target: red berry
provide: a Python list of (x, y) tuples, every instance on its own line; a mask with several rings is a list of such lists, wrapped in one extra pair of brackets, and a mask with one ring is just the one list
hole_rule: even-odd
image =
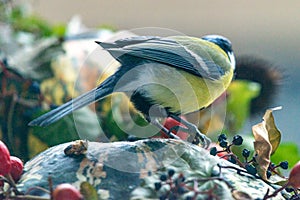
[[(177, 126), (186, 127), (172, 118), (170, 117), (169, 117), (165, 120), (164, 125), (164, 127), (168, 129), (168, 130), (175, 126)], [(184, 132), (185, 131), (181, 131), (175, 132), (177, 131), (173, 130), (172, 133), (175, 134), (182, 139), (185, 140), (188, 138), (188, 133)], [(184, 117), (181, 118), (185, 119)]]
[(10, 173), (11, 167), (10, 154), (8, 149), (4, 143), (0, 140), (0, 174), (5, 175), (9, 173)]
[(300, 187), (300, 160), (299, 162), (295, 164), (291, 171), (289, 175), (289, 185), (290, 185), (295, 189), (299, 189)]
[(11, 170), (10, 172), (12, 177), (15, 182), (17, 182), (20, 178), (22, 174), (23, 170), (23, 163), (18, 157), (12, 156), (10, 157), (11, 163)]
[(57, 186), (55, 190), (53, 192), (53, 196), (54, 200), (82, 200), (83, 198), (79, 191), (72, 185), (67, 183), (65, 183)]

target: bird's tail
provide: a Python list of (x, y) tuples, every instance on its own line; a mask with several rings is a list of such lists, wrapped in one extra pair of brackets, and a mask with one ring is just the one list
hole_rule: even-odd
[(114, 86), (115, 81), (113, 76), (112, 76), (107, 79), (100, 85), (96, 88), (92, 89), (92, 90), (77, 97), (47, 113), (35, 119), (28, 124), (28, 125), (33, 126), (46, 126), (51, 124), (57, 121), (63, 117), (78, 109), (90, 104), (101, 99), (110, 94), (113, 92)]

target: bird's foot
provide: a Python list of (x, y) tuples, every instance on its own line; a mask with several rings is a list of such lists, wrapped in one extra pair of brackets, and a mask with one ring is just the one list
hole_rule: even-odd
[(200, 143), (202, 146), (202, 147), (207, 149), (209, 146), (211, 142), (211, 141), (207, 136), (201, 133), (195, 125), (191, 124), (187, 126), (189, 127), (188, 128), (180, 126), (174, 126), (169, 129), (169, 133), (171, 133), (173, 131), (177, 132), (180, 131), (184, 132), (189, 134), (187, 141), (193, 144), (199, 145)]

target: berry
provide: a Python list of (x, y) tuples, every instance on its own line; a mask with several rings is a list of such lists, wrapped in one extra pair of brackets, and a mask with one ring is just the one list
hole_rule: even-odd
[(40, 86), (38, 82), (34, 81), (33, 81), (29, 88), (29, 91), (35, 94), (40, 94), (41, 93), (40, 88)]
[(175, 170), (173, 169), (169, 169), (168, 172), (168, 176), (171, 177), (175, 174)]
[(161, 188), (162, 185), (161, 182), (157, 182), (155, 183), (154, 184), (156, 192), (157, 191)]
[(300, 188), (300, 160), (299, 162), (295, 164), (295, 165), (291, 170), (291, 171), (289, 175), (289, 180), (288, 178), (289, 185), (290, 185), (295, 189), (296, 189)]
[(289, 193), (293, 192), (294, 190), (294, 188), (288, 187), (284, 189)]
[(180, 186), (185, 180), (185, 178), (183, 174), (180, 174), (174, 181), (176, 187), (180, 187)]
[(186, 200), (193, 200), (193, 197), (192, 196), (188, 196), (187, 195)]
[(182, 187), (178, 187), (177, 190), (178, 194), (182, 194), (181, 195), (185, 193), (186, 192), (186, 188), (185, 188), (181, 186)]
[(164, 174), (163, 173), (160, 177), (161, 182), (162, 181), (166, 181), (167, 180), (167, 176)]
[(10, 154), (8, 149), (4, 143), (0, 140), (0, 164), (1, 162), (0, 167), (0, 174), (5, 175), (9, 173), (10, 173), (11, 169), (11, 165)]
[(65, 183), (57, 186), (55, 190), (53, 192), (53, 199), (56, 200), (71, 200), (69, 199), (76, 200), (82, 200), (83, 198), (79, 191), (72, 185), (67, 183)]
[(57, 108), (59, 106), (55, 104), (50, 104), (50, 109), (52, 110)]
[(249, 174), (255, 175), (257, 172), (256, 168), (252, 165), (248, 164), (246, 164), (245, 168)]
[(247, 149), (243, 149), (242, 153), (243, 157), (248, 158), (250, 155), (250, 151)]
[(266, 175), (268, 179), (270, 178), (272, 174), (270, 170), (267, 170)]
[(218, 137), (218, 141), (221, 142), (223, 140), (227, 140), (227, 136), (224, 134), (220, 134)]
[(232, 143), (237, 146), (241, 145), (243, 143), (243, 139), (242, 136), (238, 135), (235, 135), (233, 138)]
[(15, 182), (17, 182), (20, 178), (22, 174), (23, 170), (23, 163), (18, 157), (12, 156), (10, 157), (11, 161), (11, 170), (10, 172), (12, 177)]
[(236, 159), (232, 156), (231, 155), (228, 159), (228, 161), (234, 164), (236, 164)]
[(279, 166), (283, 169), (288, 169), (288, 162), (286, 161), (282, 161), (284, 162), (280, 162)]
[(228, 146), (228, 142), (225, 140), (221, 140), (219, 143), (219, 144), (222, 148), (226, 148)]
[(210, 154), (214, 156), (217, 154), (217, 148), (216, 147), (212, 147), (210, 150)]
[(166, 200), (167, 199), (167, 195), (164, 195), (164, 194), (160, 196), (159, 199), (160, 200)]

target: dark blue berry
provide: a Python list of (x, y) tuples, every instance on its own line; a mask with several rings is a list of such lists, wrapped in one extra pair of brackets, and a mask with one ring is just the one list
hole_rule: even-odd
[(185, 178), (182, 174), (178, 176), (179, 177), (175, 179), (174, 182), (177, 187), (181, 185), (185, 180)]
[(220, 134), (218, 137), (218, 141), (221, 142), (223, 140), (227, 140), (227, 136), (224, 134)]
[(163, 174), (160, 176), (160, 180), (162, 181), (166, 181), (167, 179), (167, 175)]
[(286, 191), (290, 193), (294, 191), (294, 188), (290, 187), (288, 187), (284, 189), (286, 190)]
[(212, 147), (210, 150), (210, 154), (214, 156), (217, 154), (217, 148), (216, 147)]
[(155, 184), (154, 182), (155, 188), (155, 190), (158, 191), (161, 187), (162, 186), (161, 182), (156, 182)]
[(219, 144), (222, 148), (226, 148), (228, 146), (228, 142), (225, 140), (221, 140), (219, 143)]
[(280, 162), (279, 166), (283, 169), (288, 169), (288, 162), (286, 161), (282, 161), (284, 162)]
[(177, 190), (178, 194), (182, 194), (181, 195), (185, 193), (187, 191), (186, 188), (185, 188), (181, 186), (180, 188), (179, 186)]
[(127, 141), (132, 142), (138, 141), (140, 139), (138, 137), (133, 135), (129, 135), (127, 138)]
[(50, 104), (50, 109), (52, 110), (58, 107), (58, 105), (54, 104)]
[(175, 170), (173, 169), (169, 169), (168, 172), (168, 176), (171, 177), (175, 174)]
[(266, 175), (268, 179), (270, 178), (272, 174), (270, 170), (267, 170)]
[(247, 149), (243, 149), (242, 153), (243, 157), (248, 158), (250, 155), (250, 151)]
[(245, 168), (249, 174), (255, 175), (257, 172), (256, 168), (252, 165), (248, 164), (246, 164)]
[(167, 199), (167, 195), (164, 194), (160, 196), (159, 199), (160, 200), (166, 200)]
[(234, 164), (236, 164), (236, 160), (233, 156), (229, 156), (228, 161)]
[(270, 163), (269, 168), (269, 169), (273, 169), (277, 167), (276, 166), (274, 163)]
[(29, 88), (29, 91), (32, 93), (36, 94), (40, 94), (41, 90), (40, 92), (40, 86), (38, 82), (34, 81), (33, 81)]
[(177, 196), (175, 194), (171, 193), (170, 192), (168, 199), (169, 200), (178, 200)]
[(233, 138), (232, 143), (237, 146), (241, 145), (243, 143), (243, 139), (242, 136), (238, 135), (235, 135)]

